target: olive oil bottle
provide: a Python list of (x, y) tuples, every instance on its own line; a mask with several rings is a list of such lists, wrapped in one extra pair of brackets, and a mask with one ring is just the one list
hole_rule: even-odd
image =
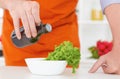
[(14, 30), (11, 34), (11, 39), (13, 43), (16, 47), (20, 47), (21, 48), (27, 46), (28, 46), (37, 42), (42, 34), (44, 34), (48, 33), (52, 31), (52, 26), (49, 24), (42, 24), (41, 22), (40, 26), (36, 26), (37, 31), (37, 35), (34, 39), (33, 37), (31, 38), (27, 38), (24, 32), (24, 28), (22, 26), (20, 29), (21, 35), (21, 39), (19, 39), (21, 40), (17, 39), (17, 37), (15, 33), (15, 32)]

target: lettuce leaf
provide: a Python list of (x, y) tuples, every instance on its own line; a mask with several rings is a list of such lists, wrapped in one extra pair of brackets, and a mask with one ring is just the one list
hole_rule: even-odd
[(64, 41), (64, 42), (60, 44), (60, 45), (55, 47), (54, 51), (49, 53), (48, 58), (47, 56), (46, 60), (66, 60), (68, 65), (72, 67), (72, 73), (75, 73), (76, 72), (76, 68), (78, 68), (80, 60), (80, 52), (79, 48), (73, 46), (73, 44), (69, 41)]

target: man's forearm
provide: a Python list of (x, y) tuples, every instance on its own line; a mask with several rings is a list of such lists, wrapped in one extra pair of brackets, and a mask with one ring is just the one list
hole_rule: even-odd
[(113, 4), (111, 5), (105, 9), (105, 15), (106, 15), (110, 25), (113, 37), (113, 41), (115, 45), (120, 45), (120, 9), (119, 11), (120, 7), (120, 4)]

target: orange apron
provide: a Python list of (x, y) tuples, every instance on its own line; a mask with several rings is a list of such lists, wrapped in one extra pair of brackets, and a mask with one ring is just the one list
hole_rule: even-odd
[(5, 58), (5, 62), (7, 66), (24, 66), (26, 65), (24, 60), (25, 58), (40, 57), (45, 57), (49, 54), (48, 53), (54, 50), (55, 45), (59, 45), (61, 43), (66, 40), (73, 42), (74, 46), (80, 47), (78, 33), (78, 29), (77, 18), (75, 12), (76, 5), (78, 0), (35, 0), (40, 3), (40, 17), (43, 23), (50, 23), (52, 25), (53, 29), (51, 33), (45, 34), (41, 36), (37, 43), (34, 44), (30, 46), (22, 48), (16, 48), (11, 41), (10, 37), (11, 33), (13, 30), (13, 23), (12, 19), (7, 10), (4, 13), (4, 18), (2, 34), (2, 35), (3, 53)]

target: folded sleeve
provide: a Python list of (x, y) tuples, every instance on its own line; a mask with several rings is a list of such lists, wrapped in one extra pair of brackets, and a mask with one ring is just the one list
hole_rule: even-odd
[(104, 14), (104, 12), (105, 8), (110, 5), (116, 3), (120, 3), (120, 0), (100, 0), (101, 4), (101, 6)]

